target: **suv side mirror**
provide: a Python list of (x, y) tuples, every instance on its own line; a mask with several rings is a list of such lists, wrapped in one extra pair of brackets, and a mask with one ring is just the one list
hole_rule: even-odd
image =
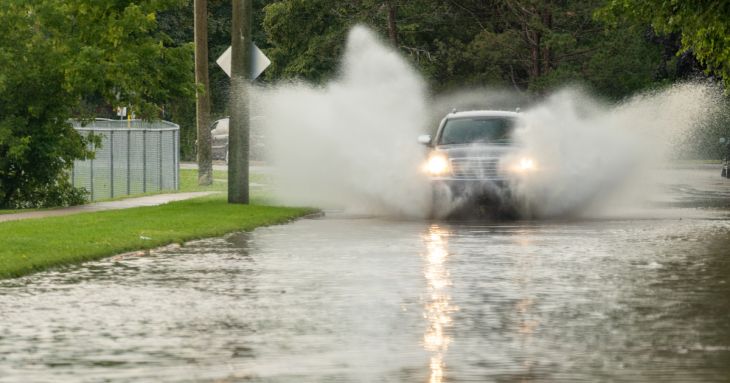
[(419, 135), (417, 139), (420, 144), (425, 145), (430, 145), (432, 140), (432, 139), (431, 135)]
[(727, 138), (723, 137), (722, 136), (719, 140), (720, 145), (721, 144), (724, 144), (728, 142)]

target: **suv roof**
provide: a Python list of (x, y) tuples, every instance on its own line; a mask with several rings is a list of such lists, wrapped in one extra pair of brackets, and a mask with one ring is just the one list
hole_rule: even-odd
[(471, 111), (458, 111), (450, 113), (445, 118), (476, 117), (515, 117), (519, 115), (519, 113), (512, 111), (488, 110), (475, 110)]

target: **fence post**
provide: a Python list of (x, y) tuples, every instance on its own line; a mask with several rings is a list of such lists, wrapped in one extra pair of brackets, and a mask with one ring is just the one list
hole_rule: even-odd
[(90, 189), (91, 201), (94, 201), (94, 158), (96, 154), (96, 148), (94, 148), (94, 152), (93, 156), (90, 161)]
[(130, 151), (131, 145), (131, 129), (127, 131), (127, 195), (131, 195), (131, 166), (130, 159), (131, 155)]
[(113, 199), (115, 195), (114, 192), (114, 130), (111, 130), (109, 135), (110, 139), (109, 145), (110, 153), (110, 195), (112, 199)]
[(159, 132), (158, 145), (159, 168), (159, 186), (158, 191), (161, 191), (163, 188), (163, 159), (162, 146), (163, 132), (160, 128)]
[(179, 190), (179, 176), (178, 171), (179, 167), (177, 161), (178, 161), (177, 156), (177, 131), (173, 130), (172, 133), (172, 162), (173, 170), (172, 168), (173, 180), (173, 186), (174, 190)]
[(146, 171), (147, 166), (146, 159), (147, 150), (146, 141), (146, 130), (142, 130), (143, 136), (143, 193), (146, 193), (147, 189), (146, 185), (147, 183)]
[(176, 131), (175, 129), (175, 174), (177, 175), (177, 179), (175, 183), (175, 189), (180, 190), (180, 128), (179, 124)]

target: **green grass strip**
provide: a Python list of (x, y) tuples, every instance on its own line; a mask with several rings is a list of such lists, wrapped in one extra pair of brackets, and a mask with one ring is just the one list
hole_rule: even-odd
[[(101, 199), (94, 202), (121, 200), (125, 199), (160, 194), (164, 194), (180, 192), (199, 192), (212, 191), (227, 192), (227, 171), (218, 170), (214, 170), (213, 175), (213, 184), (206, 186), (202, 186), (198, 185), (198, 171), (194, 169), (180, 169), (179, 191), (170, 190), (166, 190), (130, 195), (124, 195), (116, 197), (112, 199)], [(268, 188), (272, 178), (268, 174), (249, 173), (250, 182), (258, 184)], [(53, 210), (55, 208), (40, 208), (38, 209), (22, 209), (18, 210), (6, 209), (0, 209), (0, 215), (37, 211)], [(259, 200), (267, 198), (266, 193), (260, 190), (252, 190), (251, 194), (254, 198)]]
[(312, 213), (313, 209), (228, 204), (222, 195), (176, 202), (158, 206), (78, 214), (68, 216), (25, 220), (0, 223), (0, 278), (13, 278), (59, 266), (79, 263), (131, 251), (149, 249), (173, 243), (181, 243), (189, 240), (223, 235), (230, 232), (251, 230), (260, 226), (278, 224)]

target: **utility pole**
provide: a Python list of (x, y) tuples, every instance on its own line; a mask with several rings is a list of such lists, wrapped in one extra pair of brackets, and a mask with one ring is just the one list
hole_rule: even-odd
[(208, 56), (207, 13), (207, 0), (194, 0), (194, 24), (195, 58), (196, 99), (197, 131), (197, 151), (198, 173), (198, 184), (204, 186), (212, 184), (212, 156), (211, 133), (209, 129), (210, 100), (209, 95)]
[(389, 38), (394, 47), (397, 49), (399, 48), (398, 31), (396, 19), (396, 7), (393, 3), (394, 0), (387, 0), (386, 2), (388, 17), (387, 16), (388, 22), (388, 28)]
[(231, 53), (231, 84), (229, 102), (230, 117), (229, 128), (228, 198), (228, 203), (249, 204), (249, 154), (250, 106), (249, 95), (251, 63), (252, 0), (232, 0)]

